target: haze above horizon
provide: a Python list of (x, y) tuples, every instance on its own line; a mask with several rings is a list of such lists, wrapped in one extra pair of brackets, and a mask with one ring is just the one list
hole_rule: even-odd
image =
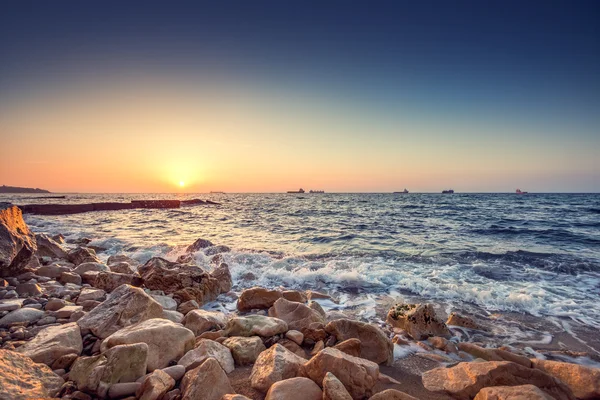
[(160, 2), (46, 3), (22, 1), (3, 5), (0, 21), (0, 184), (43, 188), (53, 192), (112, 193), (279, 192), (301, 188), (335, 192), (436, 192), (452, 188), (459, 192), (513, 192), (517, 187), (531, 192), (600, 192), (600, 3), (592, 1), (516, 2), (442, 2), (422, 3), (385, 1), (367, 5), (336, 1), (293, 4), (273, 1), (220, 3), (182, 2), (172, 5)]

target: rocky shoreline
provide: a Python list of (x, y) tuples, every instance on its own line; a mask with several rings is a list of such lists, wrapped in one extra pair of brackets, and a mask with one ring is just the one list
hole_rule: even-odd
[[(67, 246), (60, 235), (53, 237), (32, 233), (24, 222), (19, 208), (2, 202), (0, 209), (0, 399), (58, 398), (83, 400), (94, 399), (231, 399), (332, 399), (527, 399), (600, 399), (600, 369), (546, 358), (541, 353), (537, 359), (512, 346), (488, 347), (486, 343), (462, 341), (460, 333), (486, 330), (486, 323), (455, 312), (446, 320), (439, 318), (432, 304), (397, 304), (389, 309), (385, 324), (372, 324), (352, 319), (339, 311), (325, 311), (320, 303), (337, 301), (324, 292), (255, 287), (235, 294), (229, 269), (222, 256), (230, 248), (200, 238), (175, 263), (156, 256), (142, 264), (124, 255), (110, 256), (104, 264), (85, 241)], [(219, 298), (237, 300), (236, 312), (207, 311), (201, 307)], [(195, 251), (209, 255), (211, 266), (206, 270), (193, 263)], [(394, 352), (407, 348), (419, 349), (415, 357), (395, 361)]]

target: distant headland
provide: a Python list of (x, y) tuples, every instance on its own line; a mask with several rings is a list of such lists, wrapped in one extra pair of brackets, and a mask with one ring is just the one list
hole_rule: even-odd
[(0, 193), (51, 193), (50, 191), (42, 189), (36, 188), (13, 187), (11, 186), (1, 185), (3, 186), (0, 186)]

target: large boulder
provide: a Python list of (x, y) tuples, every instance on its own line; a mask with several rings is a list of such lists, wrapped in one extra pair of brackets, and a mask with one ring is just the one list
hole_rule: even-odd
[(178, 361), (178, 365), (181, 365), (185, 367), (186, 371), (196, 368), (210, 358), (213, 358), (218, 361), (222, 369), (227, 373), (231, 373), (235, 368), (233, 357), (229, 348), (215, 341), (207, 339), (199, 339), (196, 343), (196, 347), (188, 352)]
[(352, 400), (352, 397), (343, 384), (335, 375), (330, 372), (327, 372), (324, 378), (322, 383), (323, 391), (323, 400)]
[(160, 318), (156, 318), (143, 321), (137, 324), (125, 327), (109, 336), (102, 342), (101, 351), (123, 344), (146, 343), (149, 347), (147, 368), (150, 371), (167, 367), (172, 361), (176, 361), (195, 346), (195, 338), (193, 333), (188, 329), (178, 324), (168, 320)]
[(304, 377), (296, 377), (279, 381), (272, 385), (266, 395), (265, 400), (323, 400), (323, 393), (320, 387), (316, 383), (309, 379)]
[(554, 397), (550, 396), (535, 386), (530, 384), (515, 386), (497, 386), (482, 388), (473, 400), (554, 400)]
[(381, 329), (373, 325), (357, 321), (345, 319), (338, 319), (328, 323), (325, 328), (326, 332), (336, 337), (338, 341), (343, 341), (354, 338), (360, 339), (361, 357), (379, 364), (380, 363), (392, 364), (393, 358), (393, 345), (391, 341)]
[(289, 329), (301, 331), (303, 328), (307, 328), (314, 322), (325, 324), (325, 318), (317, 311), (301, 303), (289, 301), (284, 298), (279, 298), (269, 310), (269, 316), (278, 318), (287, 322)]
[(225, 331), (227, 336), (243, 336), (247, 337), (252, 336), (270, 337), (278, 334), (285, 333), (288, 329), (287, 323), (281, 319), (258, 315), (252, 315), (244, 317), (235, 317), (230, 319), (227, 324)]
[(378, 364), (362, 358), (354, 357), (333, 348), (326, 348), (321, 351), (305, 364), (305, 372), (307, 376), (317, 383), (322, 383), (327, 373), (330, 372), (341, 382), (354, 399), (361, 399), (372, 394), (373, 388), (378, 381), (379, 375), (379, 368)]
[(41, 363), (51, 366), (57, 360), (66, 355), (71, 354), (80, 355), (83, 349), (81, 334), (79, 326), (75, 323), (69, 323), (64, 325), (52, 326), (42, 329), (32, 340), (17, 348), (17, 351), (31, 358), (34, 362)]
[(105, 338), (125, 327), (153, 318), (161, 318), (163, 314), (163, 310), (161, 306), (141, 289), (127, 285), (122, 285), (111, 293), (106, 300), (77, 321), (82, 330), (86, 330), (90, 331), (95, 335), (101, 338)]
[(38, 257), (46, 257), (62, 259), (68, 259), (68, 254), (60, 244), (46, 234), (41, 233), (35, 235), (37, 247), (37, 251), (36, 253)]
[(36, 364), (28, 357), (16, 352), (0, 349), (0, 399), (15, 400), (25, 400), (41, 398), (53, 398), (57, 396), (64, 382), (62, 378), (54, 373), (49, 367), (43, 364)]
[(68, 260), (77, 266), (83, 263), (92, 262), (99, 263), (100, 261), (97, 256), (95, 250), (85, 247), (78, 247), (68, 252)]
[(436, 316), (434, 308), (431, 304), (397, 304), (389, 310), (386, 321), (391, 326), (403, 329), (415, 340), (423, 340), (430, 336), (450, 337), (451, 333), (445, 323)]
[(203, 310), (192, 310), (186, 314), (182, 322), (184, 326), (192, 331), (197, 336), (207, 331), (215, 330), (219, 330), (225, 327), (226, 323), (226, 316), (222, 313)]
[(221, 293), (221, 287), (219, 281), (205, 271), (194, 265), (174, 263), (155, 256), (138, 269), (146, 287), (152, 290), (161, 290), (165, 293), (172, 294), (174, 298), (180, 302), (184, 302), (190, 300), (196, 300), (200, 304), (215, 300), (217, 296)]
[(266, 350), (266, 348), (259, 336), (253, 336), (251, 337), (230, 337), (223, 341), (223, 345), (229, 348), (236, 364), (241, 366), (254, 364), (259, 355)]
[(220, 400), (225, 394), (235, 394), (235, 391), (231, 385), (230, 381), (218, 362), (214, 359), (210, 358), (201, 365), (194, 369), (186, 373), (182, 380), (181, 384), (182, 400), (195, 400), (199, 399), (206, 400)]
[(32, 259), (37, 248), (35, 237), (23, 220), (21, 211), (19, 208), (8, 203), (0, 203), (0, 277), (10, 276), (14, 277), (20, 274)]
[(425, 372), (422, 376), (423, 385), (428, 390), (449, 395), (458, 399), (473, 399), (483, 387), (497, 386), (517, 386), (527, 384), (532, 384), (558, 400), (570, 400), (575, 398), (568, 387), (557, 379), (535, 368), (529, 368), (507, 361), (488, 361), (486, 362), (463, 362), (451, 368), (438, 368)]
[(100, 355), (89, 357), (79, 357), (70, 368), (69, 379), (75, 382), (79, 390), (98, 393), (100, 398), (104, 398), (111, 386), (117, 383), (135, 382), (139, 378), (145, 375), (147, 368), (147, 362), (149, 347), (144, 343), (135, 343), (137, 344), (119, 345), (107, 350)]
[(600, 398), (600, 368), (594, 368), (576, 364), (561, 362), (547, 360), (531, 359), (532, 363), (534, 367), (542, 371), (559, 379), (569, 387), (577, 398), (584, 399), (596, 399)]
[(253, 309), (269, 309), (276, 301), (282, 297), (282, 292), (279, 290), (271, 290), (260, 287), (254, 287), (243, 291), (239, 297), (237, 303), (237, 307), (239, 311), (249, 311)]
[(304, 376), (304, 365), (305, 359), (295, 354), (278, 344), (275, 344), (267, 350), (263, 351), (256, 360), (251, 373), (250, 378), (252, 388), (256, 389), (263, 392), (267, 392), (272, 385), (277, 382), (286, 379), (297, 377)]

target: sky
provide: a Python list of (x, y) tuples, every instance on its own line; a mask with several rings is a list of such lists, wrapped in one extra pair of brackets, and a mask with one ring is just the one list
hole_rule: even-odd
[(534, 192), (600, 192), (600, 4), (596, 1), (496, 1), (350, 2), (346, 1), (86, 2), (64, 0), (59, 2), (4, 1), (0, 14), (0, 185), (39, 187), (56, 192), (279, 192), (301, 188), (340, 192), (386, 192), (407, 189), (414, 192), (438, 192), (452, 187), (456, 192), (512, 192), (517, 188)]

